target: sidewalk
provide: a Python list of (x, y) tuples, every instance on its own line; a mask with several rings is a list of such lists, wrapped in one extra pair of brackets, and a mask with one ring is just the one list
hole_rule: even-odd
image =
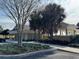
[(79, 54), (79, 49), (77, 48), (64, 46), (58, 45), (53, 45), (40, 43), (34, 42), (30, 42), (28, 43), (32, 43), (39, 44), (48, 45), (53, 48), (63, 51), (68, 52)]
[(58, 47), (58, 49), (64, 51), (68, 52), (75, 53), (79, 54), (79, 49), (78, 48), (66, 47), (62, 48)]

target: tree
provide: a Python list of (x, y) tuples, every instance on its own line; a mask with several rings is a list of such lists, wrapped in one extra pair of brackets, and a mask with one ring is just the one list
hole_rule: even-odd
[(42, 12), (43, 17), (44, 21), (44, 28), (47, 29), (49, 34), (50, 34), (50, 38), (52, 39), (53, 35), (53, 33), (57, 32), (57, 29), (59, 28), (57, 28), (60, 23), (64, 20), (65, 16), (64, 12), (64, 8), (59, 5), (55, 4), (49, 4), (49, 6), (48, 4)]
[(8, 29), (4, 30), (1, 32), (3, 35), (8, 35), (10, 33), (8, 31), (10, 30)]
[(31, 16), (31, 20), (29, 21), (30, 23), (30, 29), (34, 31), (36, 34), (36, 30), (38, 30), (38, 37), (40, 40), (40, 36), (42, 29), (42, 22), (41, 24), (42, 21), (41, 12), (33, 12), (33, 14)]
[[(64, 19), (66, 17), (64, 13), (64, 9), (59, 5), (55, 4), (50, 4), (46, 6), (44, 10), (40, 11), (39, 11), (36, 13), (35, 13), (31, 16), (32, 20), (30, 21), (31, 29), (36, 30), (40, 31), (38, 32), (41, 33), (39, 32), (46, 33), (50, 34), (50, 36), (51, 40), (53, 36), (53, 33), (57, 33), (59, 25)], [(40, 16), (41, 16), (41, 17), (40, 18)]]
[(2, 30), (4, 31), (0, 32), (0, 34), (4, 36), (5, 39), (6, 37), (7, 34), (8, 36), (9, 32), (8, 33), (9, 29), (5, 29), (7, 30)]
[(63, 25), (61, 22), (65, 19), (63, 18), (66, 18), (66, 15), (64, 14), (63, 13), (59, 19), (58, 24), (58, 28), (60, 28), (60, 36), (61, 34), (61, 29)]
[(14, 21), (17, 27), (17, 33), (18, 45), (21, 46), (22, 46), (23, 32), (24, 27), (26, 22), (29, 18), (29, 17), (31, 14), (36, 8), (39, 4), (37, 4), (41, 1), (39, 0), (0, 0), (0, 6), (1, 8), (10, 19)]
[(0, 26), (0, 32), (4, 30), (3, 29), (1, 25)]
[(77, 23), (77, 29), (79, 29), (79, 23)]

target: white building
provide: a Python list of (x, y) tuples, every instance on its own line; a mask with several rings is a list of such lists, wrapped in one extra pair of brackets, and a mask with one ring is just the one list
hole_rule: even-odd
[(58, 31), (57, 35), (69, 35), (67, 36), (71, 35), (75, 35), (79, 33), (79, 30), (78, 30), (76, 25), (72, 24), (69, 24), (62, 22)]

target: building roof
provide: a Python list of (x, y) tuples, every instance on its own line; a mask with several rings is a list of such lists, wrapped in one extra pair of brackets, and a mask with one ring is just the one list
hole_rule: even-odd
[[(30, 30), (30, 29), (29, 25), (25, 25), (24, 28), (24, 30)], [(14, 31), (17, 29), (17, 26), (16, 26), (11, 30)]]
[(63, 21), (60, 25), (61, 27), (59, 28), (64, 29), (76, 29), (78, 27), (76, 25), (72, 24), (68, 24), (64, 22)]
[[(31, 31), (29, 25), (25, 25), (27, 26), (24, 26), (24, 32), (27, 33), (34, 33), (32, 30)], [(9, 32), (10, 34), (14, 34), (18, 32), (15, 30), (17, 30), (16, 26), (10, 31)]]
[[(68, 29), (72, 30), (70, 29), (76, 30), (77, 26), (72, 24), (68, 24), (64, 22), (63, 23), (62, 21), (61, 26), (60, 28), (63, 30)], [(27, 33), (34, 33), (34, 31), (30, 30), (30, 29), (29, 25), (25, 25), (27, 26), (24, 26), (24, 32)], [(16, 25), (13, 29), (14, 30), (9, 31), (10, 34), (14, 34), (18, 32), (16, 30)]]

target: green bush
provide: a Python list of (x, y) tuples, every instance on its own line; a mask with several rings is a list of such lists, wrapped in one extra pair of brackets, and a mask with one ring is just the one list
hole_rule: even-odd
[(79, 35), (77, 35), (73, 38), (75, 39), (72, 39), (72, 43), (79, 43)]

